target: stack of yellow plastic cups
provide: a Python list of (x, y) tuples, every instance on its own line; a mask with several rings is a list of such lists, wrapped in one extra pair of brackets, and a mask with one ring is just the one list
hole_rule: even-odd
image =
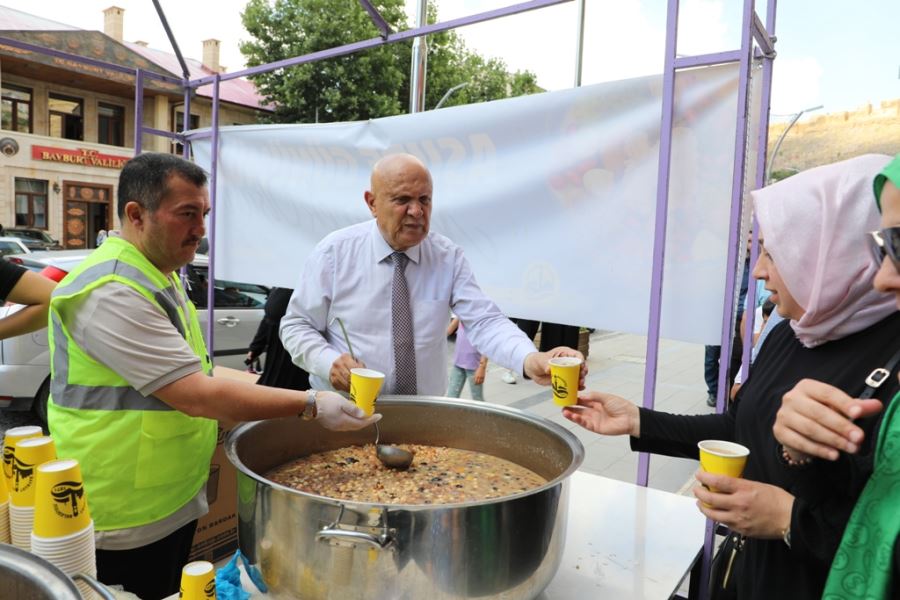
[[(8, 500), (12, 490), (13, 482), (14, 451), (16, 443), (23, 439), (42, 436), (43, 432), (41, 428), (37, 426), (23, 426), (14, 428), (7, 430), (4, 437), (3, 454), (3, 473), (2, 477), (7, 493), (3, 497), (7, 499), (6, 510), (6, 519), (5, 519), (7, 531), (11, 530), (12, 511)], [(4, 541), (8, 542), (11, 541), (11, 536)]]
[(35, 437), (39, 437), (43, 435), (42, 429), (38, 426), (23, 426), (12, 428), (7, 430), (4, 437), (3, 458), (3, 475), (5, 479), (7, 490), (11, 490), (13, 482), (13, 461), (15, 445), (19, 440)]
[(212, 563), (205, 561), (197, 561), (186, 564), (183, 568), (180, 587), (179, 600), (216, 600), (215, 573), (215, 569)]
[(12, 544), (27, 551), (31, 551), (31, 536), (34, 516), (35, 486), (36, 467), (44, 463), (56, 459), (56, 451), (54, 441), (49, 437), (43, 436), (23, 439), (16, 442), (13, 458), (13, 476), (9, 510)]
[(0, 476), (0, 543), (4, 543), (8, 544), (11, 542), (10, 531), (9, 508), (9, 493), (6, 484), (5, 476)]
[[(78, 461), (71, 459), (63, 459), (44, 463), (37, 468), (35, 496), (34, 528), (31, 538), (31, 552), (55, 565), (68, 575), (83, 574), (96, 578), (96, 567), (93, 520), (91, 520)], [(94, 592), (79, 579), (76, 583), (85, 599), (95, 598)]]

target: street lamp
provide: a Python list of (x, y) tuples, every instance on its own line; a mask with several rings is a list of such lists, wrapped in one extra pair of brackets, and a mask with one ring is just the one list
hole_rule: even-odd
[(791, 128), (799, 119), (804, 113), (814, 111), (823, 108), (823, 104), (817, 106), (803, 109), (793, 115), (792, 119), (777, 140), (772, 153), (768, 161), (768, 167), (765, 174), (765, 184), (768, 185), (771, 181), (771, 176), (774, 160), (786, 135)]
[(434, 107), (433, 110), (440, 108), (446, 100), (450, 97), (452, 93), (463, 87), (467, 86), (470, 82), (463, 82), (452, 87), (444, 94)]

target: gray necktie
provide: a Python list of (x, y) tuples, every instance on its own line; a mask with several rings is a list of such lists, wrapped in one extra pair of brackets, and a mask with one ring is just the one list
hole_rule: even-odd
[(415, 342), (408, 287), (404, 272), (409, 259), (404, 253), (394, 252), (391, 256), (394, 265), (392, 287), (392, 334), (395, 365), (396, 394), (405, 395), (413, 395), (417, 394), (415, 355)]

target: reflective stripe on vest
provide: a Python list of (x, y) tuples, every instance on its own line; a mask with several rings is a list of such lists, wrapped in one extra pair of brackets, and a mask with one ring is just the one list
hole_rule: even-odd
[(75, 294), (81, 291), (91, 283), (102, 277), (109, 275), (119, 275), (136, 282), (153, 292), (154, 299), (158, 302), (181, 335), (186, 338), (186, 331), (178, 313), (178, 299), (177, 292), (172, 285), (164, 289), (160, 289), (143, 273), (138, 269), (124, 262), (117, 260), (110, 260), (92, 266), (82, 272), (64, 286), (53, 291), (53, 296), (67, 296)]
[[(53, 356), (54, 376), (51, 381), (50, 390), (56, 405), (74, 409), (115, 410), (175, 410), (167, 404), (152, 396), (145, 397), (130, 386), (86, 386), (69, 383), (69, 358), (68, 345), (69, 341), (55, 312), (51, 312), (50, 318), (54, 331), (56, 346)], [(186, 330), (178, 309), (177, 291), (173, 285), (161, 290), (140, 270), (122, 261), (113, 259), (89, 267), (63, 286), (54, 290), (53, 297), (71, 296), (78, 293), (96, 280), (109, 275), (118, 275), (136, 282), (150, 291), (180, 335), (187, 340)]]
[(154, 396), (144, 396), (129, 386), (87, 386), (68, 383), (68, 345), (69, 339), (64, 332), (56, 314), (51, 314), (51, 319), (54, 330), (54, 338), (59, 341), (53, 356), (55, 377), (51, 379), (50, 390), (56, 405), (74, 409), (105, 410), (175, 410)]

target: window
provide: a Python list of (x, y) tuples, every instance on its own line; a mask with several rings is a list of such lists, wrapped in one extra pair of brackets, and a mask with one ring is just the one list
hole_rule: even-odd
[(27, 133), (32, 133), (32, 93), (30, 89), (10, 84), (2, 84), (2, 91), (2, 129)]
[(75, 140), (83, 140), (83, 101), (77, 98), (51, 93), (49, 97), (49, 114), (50, 136)]
[[(174, 111), (173, 122), (171, 131), (175, 132), (179, 132), (183, 131), (184, 119), (184, 111)], [(191, 130), (199, 128), (199, 116), (191, 113), (189, 123), (189, 129)], [(183, 144), (173, 142), (173, 153), (179, 155), (183, 154)]]
[(119, 146), (124, 146), (124, 107), (102, 103), (98, 103), (98, 143)]
[[(263, 309), (269, 289), (259, 285), (220, 280), (215, 280), (214, 301), (216, 308), (248, 308)], [(188, 270), (188, 295), (198, 309), (207, 309), (207, 285), (208, 269), (204, 266), (189, 265)]]
[(48, 181), (19, 178), (15, 178), (15, 225), (20, 226), (47, 229)]
[(15, 255), (25, 254), (26, 252), (21, 245), (15, 242), (10, 241), (0, 240), (0, 257), (4, 257), (8, 256)]

